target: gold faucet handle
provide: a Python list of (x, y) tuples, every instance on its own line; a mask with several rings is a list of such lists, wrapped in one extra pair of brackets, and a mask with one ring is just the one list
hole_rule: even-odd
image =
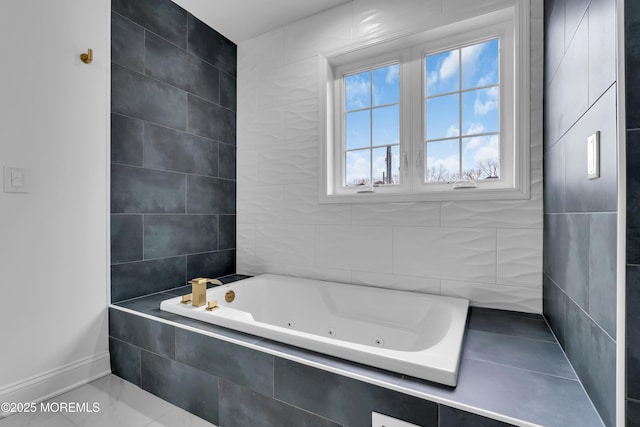
[(215, 299), (209, 301), (206, 310), (208, 311), (212, 311), (218, 308), (219, 308), (218, 303), (219, 302)]
[(182, 304), (187, 304), (191, 302), (192, 300), (192, 294), (186, 294), (188, 295), (183, 295), (181, 301)]

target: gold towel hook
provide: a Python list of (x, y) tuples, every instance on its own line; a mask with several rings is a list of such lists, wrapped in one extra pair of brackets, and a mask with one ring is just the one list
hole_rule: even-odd
[(86, 64), (90, 64), (92, 61), (92, 49), (88, 49), (88, 52), (86, 53), (81, 54), (80, 57), (81, 61), (85, 63)]

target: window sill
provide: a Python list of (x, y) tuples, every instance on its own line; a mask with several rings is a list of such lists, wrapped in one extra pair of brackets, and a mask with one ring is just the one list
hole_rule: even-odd
[(474, 188), (472, 189), (462, 188), (454, 190), (413, 193), (363, 193), (320, 195), (319, 200), (319, 204), (331, 204), (378, 203), (417, 202), (442, 201), (472, 201), (479, 200), (488, 201), (511, 200), (526, 200), (530, 199), (530, 192), (513, 189), (482, 189)]

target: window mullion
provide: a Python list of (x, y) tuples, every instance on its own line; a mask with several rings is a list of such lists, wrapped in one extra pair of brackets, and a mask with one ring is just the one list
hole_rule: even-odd
[(370, 171), (370, 184), (372, 187), (374, 182), (373, 175), (373, 148), (372, 150), (373, 144), (373, 71), (369, 71), (369, 81), (370, 85), (369, 92), (370, 97), (369, 112), (370, 117), (369, 120), (370, 129), (369, 130), (370, 143), (369, 148), (369, 157), (370, 163), (369, 161)]
[[(421, 152), (425, 158), (425, 168), (426, 166), (426, 155), (427, 151), (426, 142), (426, 113), (427, 115), (426, 106), (427, 88), (426, 83), (427, 79), (426, 68), (426, 56), (420, 52), (420, 73), (418, 73), (420, 80), (420, 104), (418, 109), (420, 112), (420, 134), (420, 145), (415, 148), (415, 141), (418, 141), (417, 136), (413, 138), (413, 142), (411, 154), (415, 153), (419, 156)], [(418, 171), (417, 176), (412, 180), (412, 184), (416, 186), (416, 190), (424, 181), (424, 173)], [(411, 164), (415, 164), (415, 160), (411, 156), (409, 160)], [(414, 132), (417, 127), (417, 124), (411, 127)], [(411, 169), (415, 172), (415, 168)]]
[(462, 48), (460, 48), (458, 57), (459, 61), (459, 68), (458, 72), (459, 76), (459, 94), (458, 92), (459, 100), (459, 137), (458, 141), (459, 147), (459, 172), (458, 179), (461, 180), (463, 175), (462, 166), (463, 159), (462, 158), (463, 155), (462, 150), (462, 137), (463, 133), (462, 124), (462, 112), (463, 108), (462, 101)]

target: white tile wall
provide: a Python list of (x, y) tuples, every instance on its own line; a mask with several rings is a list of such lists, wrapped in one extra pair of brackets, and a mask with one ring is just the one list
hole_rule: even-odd
[(318, 225), (316, 229), (316, 265), (322, 267), (385, 273), (392, 273), (392, 227), (358, 226), (340, 226)]
[(440, 279), (430, 278), (405, 276), (397, 274), (371, 273), (373, 272), (352, 271), (352, 275), (351, 282), (355, 284), (373, 286), (404, 291), (419, 292), (435, 294), (440, 294)]
[(252, 148), (256, 145), (262, 145), (267, 144), (269, 145), (281, 143), (284, 138), (284, 109), (280, 108), (264, 108), (266, 109), (247, 110), (246, 122), (246, 126), (238, 126), (237, 137), (238, 141), (248, 141), (243, 144), (239, 144), (239, 149), (246, 147)]
[(258, 181), (262, 184), (293, 184), (303, 182), (316, 182), (318, 174), (317, 145), (317, 139), (314, 141), (307, 141), (302, 143), (281, 145), (272, 145), (269, 150), (262, 150), (258, 152), (257, 167), (258, 168), (257, 175)]
[[(270, 109), (265, 107), (281, 106), (302, 101), (318, 96), (319, 90), (318, 74), (319, 75), (318, 59), (315, 57), (298, 62), (279, 65), (272, 63), (274, 67), (268, 70), (263, 74), (255, 76), (264, 82), (258, 89), (259, 96), (258, 103), (265, 110)], [(240, 82), (240, 73), (238, 80)]]
[[(283, 202), (284, 186), (268, 186), (262, 185), (244, 186), (238, 185), (238, 189), (237, 224), (282, 223), (283, 217)], [(238, 177), (242, 173), (238, 170)], [(240, 151), (237, 156), (240, 157)]]
[(355, 224), (362, 225), (393, 225), (416, 226), (439, 226), (441, 208), (440, 203), (434, 202), (428, 203), (410, 202), (408, 203), (387, 203), (365, 204), (354, 204), (352, 208), (352, 214)]
[(497, 284), (505, 285), (538, 288), (539, 284), (542, 279), (542, 237), (538, 230), (508, 229), (498, 229), (497, 238)]
[(320, 52), (342, 47), (352, 41), (352, 22), (353, 8), (351, 2), (285, 26), (284, 31), (285, 63), (290, 64), (306, 58), (314, 57)]
[(317, 181), (298, 184), (293, 184), (285, 186), (284, 191), (284, 222), (290, 224), (332, 224), (336, 225), (343, 224), (351, 224), (352, 220), (352, 206), (347, 204), (318, 204), (318, 185)]
[[(531, 120), (530, 118), (531, 127), (530, 131), (531, 135), (530, 143), (531, 145), (530, 149), (531, 163), (531, 169), (538, 173), (542, 173), (543, 163), (543, 109), (536, 109), (531, 111)], [(540, 89), (541, 93), (542, 89)]]
[[(513, 4), (513, 2), (506, 0), (484, 0), (480, 1), (476, 0), (455, 0), (451, 1), (447, 0), (442, 0), (442, 14), (450, 16), (468, 16), (473, 13), (482, 11), (491, 6), (499, 7), (507, 7)], [(534, 2), (541, 0), (531, 0)]]
[(256, 224), (237, 224), (236, 230), (237, 250), (239, 259), (244, 259), (251, 256), (255, 256), (255, 246)]
[(351, 283), (352, 272), (347, 269), (324, 268), (318, 267), (312, 267), (292, 265), (285, 265), (283, 268), (283, 274), (294, 277), (308, 278), (312, 279), (336, 282), (347, 283)]
[(373, 39), (407, 30), (409, 28), (434, 22), (441, 17), (442, 0), (401, 0), (391, 2), (387, 0), (354, 0), (353, 5), (353, 34), (354, 40), (362, 40)]
[(312, 97), (299, 102), (285, 106), (284, 127), (284, 138), (285, 142), (296, 142), (313, 140), (316, 144), (319, 137), (318, 114), (319, 116), (319, 104), (318, 99)]
[(255, 256), (264, 263), (283, 264), (287, 263), (289, 264), (305, 266), (313, 266), (315, 262), (315, 227), (306, 225), (276, 224), (256, 224), (255, 243)]
[[(531, 103), (531, 154), (532, 200), (489, 202), (429, 202), (374, 204), (318, 204), (319, 109), (318, 54), (369, 40), (385, 38), (414, 26), (436, 24), (445, 15), (467, 16), (479, 7), (479, 2), (472, 0), (356, 0), (342, 6), (302, 20), (240, 44), (238, 79), (238, 272), (247, 274), (272, 273), (469, 298), (474, 305), (532, 312), (542, 312), (542, 124), (543, 46), (541, 1), (532, 0)], [(513, 0), (490, 0), (481, 6), (508, 4)]]
[(538, 313), (542, 313), (542, 288), (540, 287), (535, 289), (531, 288), (505, 286), (483, 283), (448, 281), (441, 281), (441, 294), (447, 296), (466, 298), (473, 302), (474, 306), (502, 309), (514, 311), (518, 311)]
[[(531, 200), (505, 201), (458, 201), (442, 203), (442, 226), (451, 227), (514, 228), (533, 228), (541, 230), (543, 226), (542, 205), (542, 169), (531, 170)], [(542, 156), (541, 149), (537, 154)]]
[(444, 279), (477, 281), (487, 283), (496, 283), (496, 230), (475, 228), (394, 227), (393, 234), (393, 273), (423, 277), (432, 277)]

